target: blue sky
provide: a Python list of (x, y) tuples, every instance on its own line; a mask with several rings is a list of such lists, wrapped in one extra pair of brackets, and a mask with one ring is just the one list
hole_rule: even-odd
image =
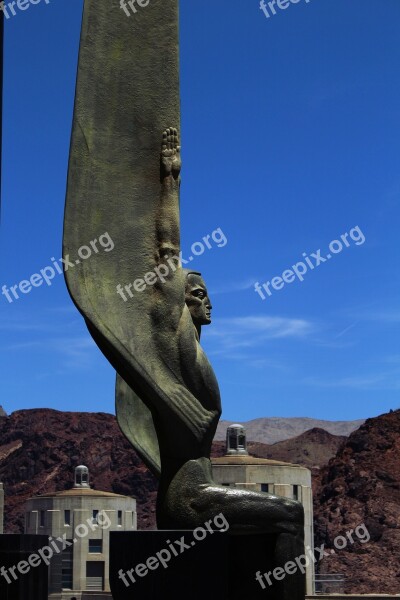
[[(256, 0), (181, 0), (181, 84), (183, 157), (182, 210), (183, 253), (189, 255), (191, 245), (220, 227), (229, 242), (222, 248), (214, 246), (191, 264), (203, 272), (213, 298), (213, 325), (204, 330), (202, 341), (220, 381), (225, 419), (242, 421), (263, 416), (304, 416), (341, 420), (373, 416), (400, 406), (399, 207), (400, 195), (400, 48), (398, 42), (399, 0), (301, 0), (267, 19)], [(15, 285), (60, 258), (65, 188), (82, 4), (81, 0), (43, 0), (5, 21), (3, 200), (0, 248), (0, 285)], [(114, 412), (114, 373), (88, 335), (82, 319), (71, 303), (61, 274), (48, 286), (43, 285), (11, 303), (0, 295), (0, 345), (1, 367), (0, 402), (8, 412), (24, 408), (47, 407), (66, 410)], [(303, 276), (262, 298), (253, 287), (273, 279), (319, 249), (326, 258), (329, 243), (358, 226), (365, 240), (361, 245), (347, 237), (348, 246)], [(117, 2), (110, 2), (110, 10), (119, 10)]]

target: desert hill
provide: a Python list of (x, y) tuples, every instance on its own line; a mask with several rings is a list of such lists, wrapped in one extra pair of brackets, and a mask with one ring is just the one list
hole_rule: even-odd
[(5, 489), (5, 533), (17, 533), (23, 531), (24, 515), (24, 503), (28, 497), (52, 491), (60, 491), (72, 487), (74, 468), (79, 464), (85, 464), (89, 467), (92, 486), (102, 490), (137, 497), (139, 528), (153, 528), (155, 520), (155, 501), (157, 484), (155, 479), (137, 456), (120, 431), (114, 416), (102, 413), (71, 413), (45, 409), (15, 411), (9, 417), (0, 419), (0, 477)]
[(337, 454), (322, 471), (320, 484), (315, 499), (314, 516), (316, 545), (324, 543), (332, 549), (335, 537), (365, 524), (371, 538), (369, 544), (354, 543), (324, 559), (320, 564), (320, 573), (344, 573), (347, 579), (345, 593), (381, 593), (400, 594), (400, 410), (367, 420), (357, 431), (353, 432)]
[[(134, 496), (138, 499), (138, 525), (143, 529), (155, 527), (155, 502), (157, 482), (122, 435), (113, 415), (102, 413), (74, 413), (43, 409), (17, 411), (6, 417), (0, 419), (0, 480), (4, 483), (6, 496), (5, 531), (15, 533), (23, 530), (25, 500), (32, 496), (52, 491), (60, 491), (72, 487), (74, 467), (83, 463), (89, 467), (92, 485), (98, 489)], [(305, 466), (319, 467), (325, 464), (336, 452), (343, 440), (320, 430), (313, 430), (293, 439), (270, 446), (258, 443), (249, 443), (249, 453), (288, 462), (297, 462)], [(222, 456), (225, 452), (225, 443), (215, 442), (213, 448), (213, 456)]]
[[(245, 422), (239, 422), (245, 427), (247, 435), (247, 439), (256, 442), (260, 442), (266, 444), (272, 444), (295, 437), (313, 428), (323, 429), (329, 433), (336, 436), (347, 436), (363, 424), (365, 420), (345, 421), (331, 421), (321, 420), (304, 417), (287, 418), (275, 417), (269, 418), (259, 418)], [(216, 433), (215, 440), (225, 440), (226, 428), (234, 422), (232, 421), (221, 420)]]
[[(249, 453), (257, 456), (301, 464), (312, 469), (315, 494), (314, 517), (316, 545), (324, 544), (331, 549), (336, 537), (365, 524), (371, 538), (369, 543), (351, 545), (327, 557), (318, 566), (321, 573), (345, 573), (347, 593), (400, 593), (400, 410), (367, 421), (347, 438), (330, 434), (324, 429), (314, 428), (290, 439), (270, 445), (254, 442), (248, 442)], [(11, 533), (23, 532), (25, 500), (31, 496), (70, 488), (73, 483), (73, 470), (76, 465), (83, 463), (89, 466), (92, 486), (106, 491), (135, 496), (138, 501), (138, 524), (141, 529), (155, 528), (155, 503), (157, 483), (120, 432), (114, 416), (102, 413), (73, 413), (44, 409), (18, 411), (0, 418), (0, 479), (4, 484), (6, 496), (5, 513), (5, 531)], [(225, 452), (225, 443), (217, 440), (213, 446), (213, 456), (222, 456)]]
[(345, 436), (336, 436), (329, 433), (325, 429), (314, 428), (295, 437), (269, 445), (256, 442), (248, 442), (248, 448), (249, 452), (254, 455), (270, 459), (277, 460), (299, 464), (311, 469), (317, 469), (326, 464), (337, 452), (339, 448), (347, 439)]

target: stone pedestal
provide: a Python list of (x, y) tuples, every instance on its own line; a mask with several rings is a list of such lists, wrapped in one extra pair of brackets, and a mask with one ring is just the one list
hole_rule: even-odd
[[(263, 589), (254, 577), (257, 571), (265, 572), (271, 570), (273, 562), (274, 536), (256, 535), (247, 535), (233, 536), (218, 531), (205, 533), (196, 531), (160, 531), (110, 532), (110, 585), (114, 600), (158, 600), (163, 597), (190, 600), (268, 600), (280, 600), (283, 594), (277, 589), (269, 588)], [(197, 533), (198, 538), (204, 535), (204, 539), (195, 539)]]
[[(48, 568), (41, 558), (38, 554), (38, 550), (44, 547), (48, 544), (48, 537), (41, 535), (17, 535), (8, 534), (4, 535), (0, 535), (0, 567), (2, 567), (0, 577), (0, 598), (6, 600), (47, 600), (48, 594)], [(32, 558), (36, 555), (36, 559)]]

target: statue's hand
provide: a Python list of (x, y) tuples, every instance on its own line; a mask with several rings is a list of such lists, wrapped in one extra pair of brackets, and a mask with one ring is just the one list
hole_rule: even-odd
[(168, 128), (163, 134), (161, 153), (161, 179), (171, 176), (175, 179), (178, 179), (181, 171), (181, 160), (178, 130), (174, 128)]

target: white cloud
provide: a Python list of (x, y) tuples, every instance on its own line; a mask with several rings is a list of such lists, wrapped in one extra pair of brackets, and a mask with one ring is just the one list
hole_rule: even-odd
[(356, 390), (365, 390), (369, 391), (374, 390), (396, 390), (400, 389), (400, 378), (398, 373), (392, 372), (382, 372), (377, 374), (344, 377), (333, 380), (321, 379), (312, 377), (304, 379), (302, 383), (313, 386), (324, 388), (344, 388)]
[(210, 353), (215, 354), (221, 354), (227, 350), (235, 351), (246, 348), (249, 349), (263, 344), (268, 341), (280, 339), (303, 339), (307, 337), (315, 331), (315, 325), (309, 321), (302, 319), (294, 319), (281, 317), (261, 316), (246, 316), (220, 319), (215, 321), (205, 334), (213, 345)]
[(244, 291), (253, 288), (254, 284), (255, 278), (250, 279), (228, 283), (223, 287), (215, 289), (210, 289), (209, 292), (212, 301), (212, 295), (218, 295), (230, 293), (238, 291)]

